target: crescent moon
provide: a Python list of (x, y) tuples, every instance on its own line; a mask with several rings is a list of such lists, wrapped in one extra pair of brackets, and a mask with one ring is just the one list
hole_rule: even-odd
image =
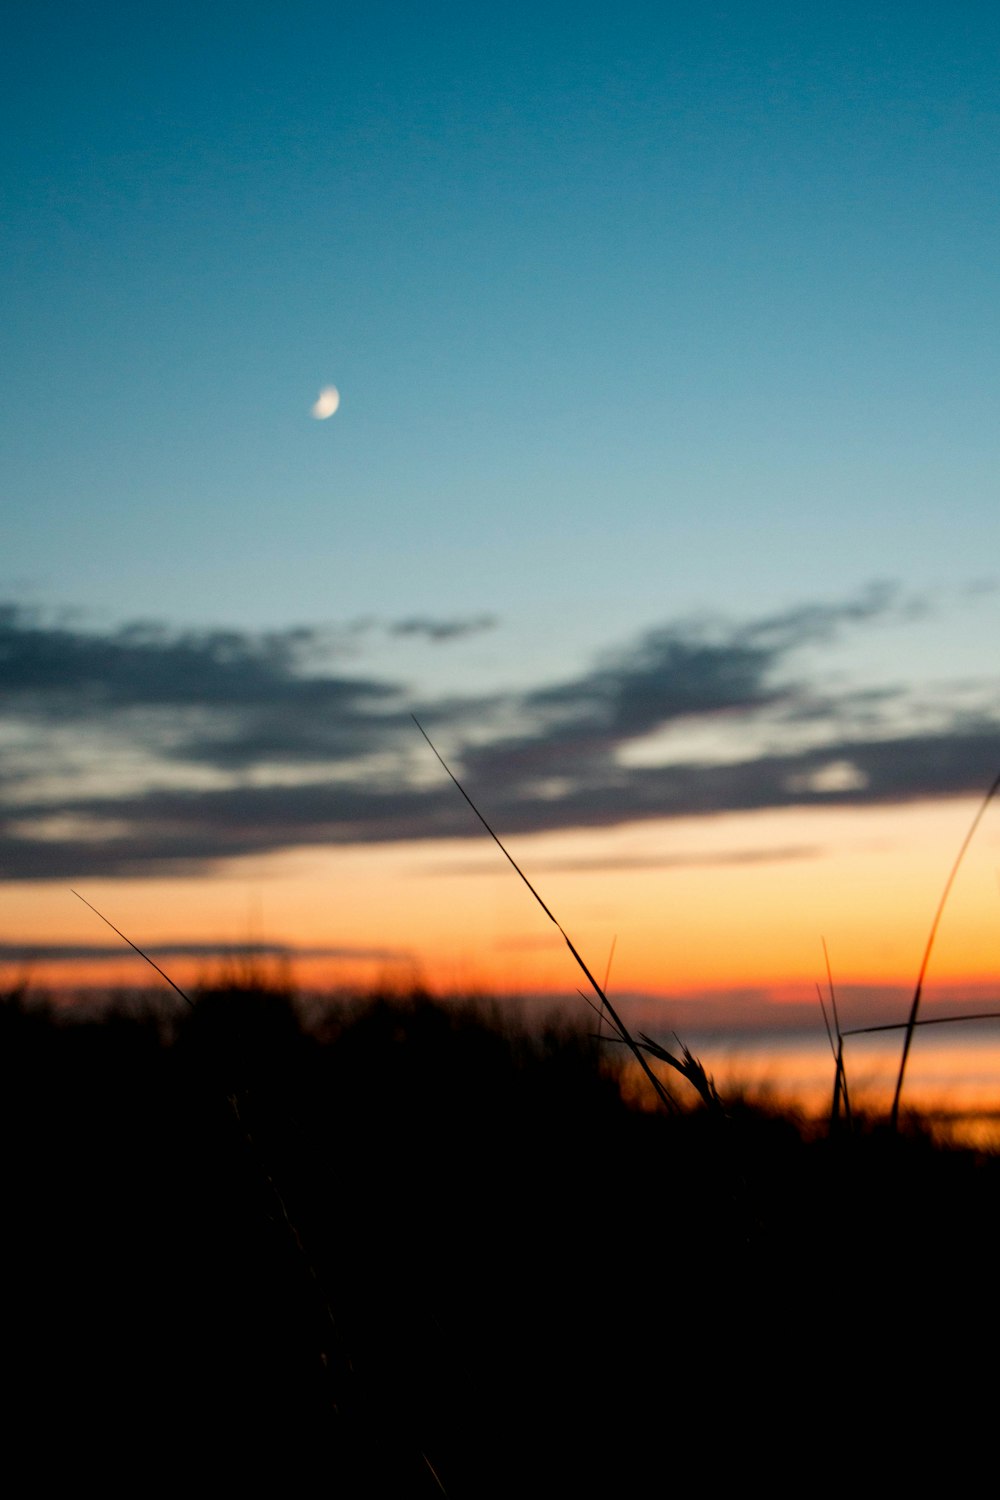
[(317, 399), (311, 408), (311, 415), (318, 420), (325, 420), (332, 416), (338, 409), (340, 402), (340, 394), (336, 387), (328, 386), (321, 390)]

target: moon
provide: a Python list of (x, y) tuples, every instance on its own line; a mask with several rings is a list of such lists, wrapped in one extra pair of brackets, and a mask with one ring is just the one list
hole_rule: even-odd
[(338, 409), (340, 402), (340, 395), (338, 389), (332, 385), (321, 390), (317, 399), (311, 408), (311, 415), (318, 420), (325, 420), (332, 416)]

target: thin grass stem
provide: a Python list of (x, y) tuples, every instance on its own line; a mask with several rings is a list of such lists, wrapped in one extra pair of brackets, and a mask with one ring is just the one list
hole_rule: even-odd
[(602, 988), (592, 973), (567, 933), (532, 883), (511, 855), (495, 831), (454, 774), (415, 716), (411, 715), (415, 725), (448, 776), (482, 825), (563, 938), (571, 954), (593, 989), (609, 1019), (632, 1052), (665, 1108), (672, 1109), (673, 1103), (662, 1082), (650, 1067), (639, 1046), (633, 1039)]
[(966, 834), (945, 885), (933, 920), (925, 949), (906, 1026), (902, 1053), (892, 1106), (890, 1121), (893, 1130), (898, 1128), (899, 1106), (907, 1062), (917, 1021), (925, 976), (941, 919), (952, 887), (967, 850), (986, 810), (1000, 786), (1000, 774), (998, 774), (989, 788)]
[(113, 931), (151, 967), (155, 970), (176, 993), (194, 1010), (194, 1002), (190, 998), (150, 956), (123, 933), (91, 903), (78, 892), (71, 888), (71, 892), (86, 905)]
[[(983, 1012), (925, 1018), (912, 1022), (913, 1027), (920, 1027), (965, 1022), (1000, 1019), (1000, 1011)], [(853, 1028), (844, 1031), (843, 1036), (847, 1037), (884, 1032), (905, 1030), (911, 1023), (908, 1021)]]
[(833, 1107), (831, 1117), (831, 1126), (835, 1126), (839, 1120), (840, 1102), (843, 1101), (845, 1119), (849, 1128), (851, 1121), (851, 1113), (844, 1058), (843, 1034), (840, 1025), (828, 948), (825, 938), (821, 938), (827, 975), (830, 1001), (837, 1041), (835, 1053), (835, 1077)]

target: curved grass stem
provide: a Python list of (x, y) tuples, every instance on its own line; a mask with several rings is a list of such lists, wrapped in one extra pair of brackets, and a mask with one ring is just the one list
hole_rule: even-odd
[(932, 923), (920, 968), (906, 1026), (902, 1053), (892, 1106), (890, 1120), (892, 1131), (897, 1130), (900, 1101), (907, 1062), (918, 1017), (924, 981), (941, 918), (955, 879), (971, 841), (986, 810), (994, 796), (1000, 788), (1000, 774), (998, 774), (986, 794), (967, 832), (946, 882)]
[(415, 716), (410, 715), (418, 730), (449, 777), (486, 831), (497, 845), (551, 922), (555, 925), (577, 964), (586, 977), (610, 1022), (632, 1053), (650, 1082), (661, 1103), (669, 1110), (674, 1109), (674, 1103), (666, 1089), (649, 1064), (639, 1044), (634, 1040), (567, 933), (539, 893), (509, 852), (495, 831), (454, 774)]

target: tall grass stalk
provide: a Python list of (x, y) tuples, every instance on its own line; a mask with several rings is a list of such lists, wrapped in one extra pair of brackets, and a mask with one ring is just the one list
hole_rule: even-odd
[[(673, 1100), (647, 1061), (642, 1046), (634, 1040), (622, 1020), (567, 933), (532, 883), (511, 855), (495, 831), (454, 774), (416, 717), (411, 715), (417, 728), (446, 773), (489, 835), (561, 935), (574, 959), (591, 986), (605, 1015), (620, 1039), (631, 1051), (666, 1110), (673, 1109)], [(663, 1058), (684, 1073), (686, 1069), (668, 1054)]]
[(725, 1110), (712, 1078), (698, 1058), (693, 1055), (688, 1047), (676, 1037), (682, 1056), (677, 1057), (661, 1044), (656, 1042), (644, 1033), (640, 1033), (640, 1044), (644, 1051), (666, 1063), (686, 1079), (699, 1095), (706, 1107), (713, 1112), (725, 1114)]
[[(262, 1179), (277, 1209), (276, 1221), (283, 1224), (315, 1288), (329, 1332), (319, 1353), (322, 1368), (328, 1372), (339, 1367), (353, 1374), (353, 1364), (334, 1313), (331, 1299), (288, 1206), (286, 1199), (267, 1163), (266, 1154), (253, 1132), (241, 1109), (241, 1099), (236, 1091), (227, 1091), (226, 1098), (237, 1127), (247, 1144)], [(195, 1011), (197, 1007), (189, 995), (142, 949), (78, 892), (73, 889), (73, 893), (140, 957)], [(426, 1455), (420, 1453), (441, 1491), (445, 1493), (438, 1476)]]
[(191, 1008), (195, 1009), (194, 1002), (153, 959), (121, 931), (91, 903), (77, 891), (72, 890), (72, 894), (76, 896), (131, 948), (152, 968), (161, 976), (164, 980)]
[[(817, 984), (817, 991), (820, 1007), (835, 1063), (835, 1077), (831, 1113), (831, 1132), (839, 1125), (841, 1103), (843, 1103), (845, 1120), (850, 1127), (851, 1114), (844, 1059), (844, 1035), (840, 1026), (828, 948), (824, 937), (822, 942), (834, 1028), (831, 1029), (821, 987)], [(834, 1040), (834, 1031), (836, 1035), (836, 1044)]]
[(893, 1132), (898, 1129), (899, 1108), (906, 1067), (915, 1028), (917, 1023), (925, 976), (941, 919), (953, 884), (968, 848), (983, 816), (995, 794), (1000, 788), (1000, 774), (998, 774), (988, 790), (966, 834), (944, 887), (929, 933), (905, 1030), (902, 1052), (891, 1111), (890, 1122)]

